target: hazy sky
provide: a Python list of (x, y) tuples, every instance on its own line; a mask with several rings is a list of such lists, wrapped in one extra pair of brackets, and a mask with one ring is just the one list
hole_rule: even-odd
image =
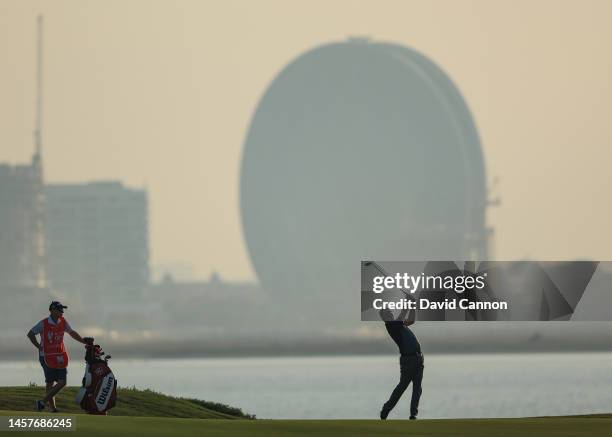
[(474, 115), (483, 145), (489, 181), (500, 178), (496, 191), (503, 203), (489, 213), (489, 222), (496, 230), (494, 253), (499, 260), (525, 257), (560, 260), (581, 257), (612, 259), (610, 216), (612, 121), (612, 1), (246, 1), (0, 1), (0, 161), (21, 162), (31, 159), (35, 93), (35, 23), (38, 12), (45, 15), (45, 99), (44, 154), (46, 177), (50, 183), (117, 178), (131, 185), (149, 188), (152, 264), (181, 261), (192, 264), (198, 276), (205, 277), (215, 268), (223, 277), (240, 280), (254, 278), (243, 240), (239, 210), (239, 169), (244, 137), (259, 98), (280, 69), (304, 51), (323, 43), (358, 36), (404, 44), (420, 51), (442, 67), (458, 86)]

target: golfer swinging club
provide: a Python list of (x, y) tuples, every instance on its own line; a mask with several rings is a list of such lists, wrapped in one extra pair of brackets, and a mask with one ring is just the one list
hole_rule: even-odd
[(384, 404), (380, 413), (380, 418), (385, 421), (389, 413), (395, 406), (411, 381), (413, 385), (410, 409), (410, 419), (414, 421), (417, 417), (419, 400), (422, 392), (421, 384), (423, 376), (424, 366), (424, 359), (419, 342), (414, 334), (408, 327), (414, 323), (414, 311), (411, 312), (411, 317), (406, 320), (407, 309), (403, 310), (396, 320), (389, 309), (382, 309), (379, 313), (381, 317), (385, 322), (386, 330), (397, 345), (400, 353), (400, 370), (401, 374), (399, 382), (393, 391), (388, 401)]
[[(32, 343), (39, 351), (39, 360), (44, 371), (46, 386), (46, 396), (41, 400), (36, 400), (36, 410), (41, 411), (45, 408), (45, 404), (48, 403), (53, 413), (58, 412), (55, 401), (55, 395), (59, 393), (66, 384), (68, 356), (63, 340), (64, 332), (67, 332), (72, 338), (81, 343), (85, 344), (85, 342), (79, 334), (71, 328), (69, 324), (63, 317), (63, 312), (66, 307), (57, 301), (52, 301), (49, 307), (50, 316), (40, 321), (28, 332), (27, 336)], [(36, 338), (37, 333), (41, 335), (41, 342), (39, 343)], [(55, 381), (57, 384), (53, 385)]]

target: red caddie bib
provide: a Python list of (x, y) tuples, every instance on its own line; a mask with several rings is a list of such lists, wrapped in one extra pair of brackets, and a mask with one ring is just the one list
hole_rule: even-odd
[(63, 342), (65, 324), (65, 320), (62, 316), (55, 325), (51, 324), (48, 319), (43, 319), (42, 345), (45, 363), (48, 367), (56, 369), (67, 368), (69, 358)]

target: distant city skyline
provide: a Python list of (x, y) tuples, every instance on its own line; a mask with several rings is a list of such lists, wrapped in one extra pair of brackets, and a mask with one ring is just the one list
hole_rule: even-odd
[(540, 258), (545, 259), (612, 259), (612, 236), (606, 232), (611, 211), (607, 200), (612, 184), (607, 167), (611, 159), (612, 130), (607, 116), (612, 110), (612, 89), (608, 85), (612, 70), (612, 32), (606, 22), (612, 14), (612, 4), (604, 2), (496, 2), (476, 1), (469, 4), (450, 2), (348, 2), (287, 4), (283, 2), (153, 2), (3, 1), (0, 16), (0, 47), (4, 54), (0, 109), (0, 162), (29, 163), (34, 146), (36, 15), (45, 14), (45, 118), (43, 155), (46, 183), (118, 180), (129, 186), (146, 187), (150, 197), (152, 264), (190, 263), (197, 278), (208, 278), (213, 270), (230, 280), (255, 280), (244, 244), (239, 211), (239, 167), (247, 128), (260, 97), (278, 71), (306, 50), (328, 42), (343, 40), (352, 35), (367, 35), (379, 41), (396, 42), (419, 50), (445, 69), (465, 97), (477, 123), (491, 183), (496, 176), (500, 180), (492, 195), (501, 195), (502, 204), (490, 212), (488, 223), (496, 232), (494, 253), (498, 259)]

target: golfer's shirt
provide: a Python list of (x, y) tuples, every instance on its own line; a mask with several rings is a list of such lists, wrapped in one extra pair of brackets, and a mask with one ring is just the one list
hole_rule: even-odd
[[(43, 329), (43, 324), (44, 320), (40, 320), (31, 330), (35, 335), (39, 335), (38, 334), (42, 335)], [(73, 332), (73, 330), (67, 321), (64, 318), (64, 332), (65, 332), (69, 334)], [(47, 320), (51, 325), (55, 325), (57, 324), (53, 321), (52, 317), (49, 316)], [(44, 356), (44, 354), (41, 347), (39, 351), (39, 356)]]
[(389, 321), (384, 323), (387, 331), (394, 341), (398, 346), (401, 355), (406, 356), (414, 355), (421, 352), (421, 347), (415, 335), (408, 327), (404, 326), (402, 321)]

